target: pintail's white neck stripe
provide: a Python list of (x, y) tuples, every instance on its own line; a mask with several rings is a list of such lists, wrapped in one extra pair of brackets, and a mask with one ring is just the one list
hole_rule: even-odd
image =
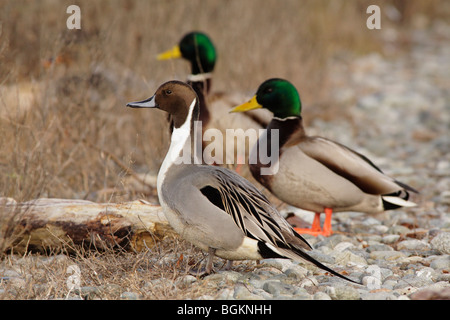
[(212, 73), (202, 73), (198, 74), (191, 74), (187, 76), (187, 80), (193, 82), (197, 82), (204, 81), (211, 78), (212, 77)]
[[(158, 193), (160, 189), (161, 191), (161, 186), (165, 178), (168, 169), (175, 163), (179, 162), (180, 154), (191, 135), (191, 122), (194, 108), (197, 102), (195, 97), (189, 108), (188, 114), (184, 123), (178, 128), (174, 128), (171, 138), (171, 143), (168, 151), (159, 171), (157, 181), (157, 185)], [(191, 150), (190, 146), (188, 151)]]
[(196, 99), (195, 97), (189, 108), (188, 114), (186, 119), (184, 123), (178, 128), (174, 128), (171, 138), (171, 144), (170, 149), (173, 146), (177, 148), (175, 149), (179, 149), (177, 155), (181, 152), (182, 148), (189, 137), (191, 133), (190, 131), (191, 129), (191, 123), (193, 112), (194, 107), (196, 103)]

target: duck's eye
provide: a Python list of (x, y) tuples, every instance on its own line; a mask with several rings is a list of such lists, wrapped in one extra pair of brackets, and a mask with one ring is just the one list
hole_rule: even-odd
[(265, 88), (263, 92), (266, 94), (270, 93), (274, 90), (270, 87), (266, 87), (268, 88)]
[(168, 95), (172, 94), (172, 91), (169, 89), (168, 88), (165, 92), (167, 96)]

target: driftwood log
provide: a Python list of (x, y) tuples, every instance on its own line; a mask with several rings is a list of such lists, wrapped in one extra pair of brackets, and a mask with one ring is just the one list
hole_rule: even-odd
[(159, 241), (169, 236), (177, 236), (166, 220), (160, 206), (151, 204), (142, 200), (117, 204), (111, 203), (96, 203), (84, 200), (50, 199), (44, 198), (22, 203), (17, 203), (9, 198), (0, 198), (0, 237), (11, 239), (7, 249), (17, 252), (57, 250), (59, 249), (70, 250), (79, 245), (87, 248), (99, 250), (109, 248), (131, 251), (140, 251), (153, 246)]

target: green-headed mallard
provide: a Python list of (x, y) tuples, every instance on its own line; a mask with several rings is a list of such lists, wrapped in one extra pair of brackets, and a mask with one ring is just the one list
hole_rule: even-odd
[[(231, 112), (241, 112), (264, 107), (273, 113), (273, 119), (268, 125), (266, 133), (260, 137), (250, 156), (255, 158), (254, 164), (250, 163), (250, 170), (254, 178), (266, 187), (278, 198), (288, 204), (302, 209), (316, 212), (312, 229), (296, 229), (302, 233), (307, 233), (315, 235), (321, 234), (327, 236), (331, 234), (331, 220), (332, 212), (355, 211), (371, 214), (401, 207), (415, 206), (412, 202), (408, 201), (409, 191), (416, 192), (413, 188), (386, 175), (366, 157), (337, 142), (318, 136), (307, 136), (302, 124), (301, 110), (302, 106), (299, 94), (294, 86), (286, 80), (274, 78), (263, 82), (259, 87), (255, 96), (249, 101), (234, 108)], [(278, 171), (273, 174), (261, 175), (261, 170), (269, 165), (261, 163), (255, 153), (262, 145), (270, 148), (271, 144), (272, 129), (278, 129), (279, 149)], [(320, 226), (320, 215), (323, 211), (327, 215), (322, 229)]]
[(288, 258), (298, 261), (305, 260), (339, 277), (352, 281), (314, 259), (306, 253), (311, 248), (304, 238), (296, 232), (260, 191), (244, 178), (233, 171), (221, 167), (197, 164), (198, 160), (192, 147), (194, 138), (195, 122), (199, 116), (199, 101), (195, 92), (188, 84), (178, 81), (170, 81), (161, 85), (153, 96), (146, 100), (127, 104), (128, 107), (139, 108), (158, 108), (169, 113), (174, 121), (170, 147), (158, 174), (157, 187), (159, 201), (170, 224), (179, 235), (203, 250), (208, 252), (209, 256), (205, 272), (210, 273), (213, 269), (213, 257), (217, 256), (228, 260), (257, 260), (265, 258)]
[[(200, 112), (200, 119), (202, 122), (203, 132), (211, 128), (219, 129), (225, 137), (226, 129), (243, 129), (244, 131), (250, 128), (255, 129), (263, 129), (269, 122), (271, 117), (269, 112), (252, 113), (244, 116), (233, 117), (229, 115), (230, 108), (236, 104), (238, 100), (234, 97), (220, 93), (212, 93), (211, 87), (212, 83), (212, 76), (217, 58), (217, 53), (214, 45), (210, 38), (204, 33), (196, 31), (192, 31), (183, 36), (179, 43), (169, 50), (158, 55), (159, 60), (182, 58), (190, 62), (191, 68), (191, 73), (187, 78), (187, 83), (192, 86), (199, 98)], [(226, 155), (220, 154), (216, 148), (215, 163), (236, 163), (237, 160), (242, 163), (244, 159), (235, 159), (236, 147), (231, 141), (224, 140), (223, 150)], [(210, 143), (203, 142), (203, 149)], [(214, 162), (210, 159), (204, 159), (209, 163)], [(245, 158), (248, 155), (241, 155)]]

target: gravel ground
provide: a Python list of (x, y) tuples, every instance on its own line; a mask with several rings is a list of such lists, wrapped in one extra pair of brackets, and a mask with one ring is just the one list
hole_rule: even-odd
[[(450, 156), (449, 135), (450, 113), (450, 66), (449, 25), (436, 24), (431, 33), (418, 31), (413, 35), (410, 54), (389, 58), (376, 54), (334, 62), (330, 69), (336, 103), (350, 108), (351, 121), (340, 120), (335, 122), (316, 120), (312, 122), (309, 132), (323, 135), (341, 142), (368, 156), (387, 173), (419, 190), (420, 194), (412, 198), (419, 206), (410, 209), (390, 211), (374, 216), (370, 216), (355, 212), (338, 213), (334, 215), (333, 228), (337, 232), (328, 238), (305, 236), (315, 249), (311, 255), (353, 279), (361, 281), (362, 285), (355, 285), (324, 273), (314, 266), (278, 259), (263, 260), (255, 267), (243, 270), (241, 265), (230, 271), (222, 271), (201, 279), (186, 274), (172, 281), (178, 285), (200, 285), (215, 288), (214, 294), (201, 295), (198, 299), (300, 299), (313, 300), (358, 299), (396, 300), (450, 298)], [(3, 265), (2, 276), (15, 281), (26, 281)], [(97, 287), (83, 287), (68, 298), (84, 297)], [(142, 298), (137, 292), (121, 290), (120, 299), (137, 299)], [(313, 214), (288, 207), (305, 220), (312, 220)], [(393, 30), (386, 42), (388, 51), (397, 36)], [(307, 105), (303, 116), (307, 116)]]
[[(203, 281), (212, 281), (219, 286), (227, 281), (233, 283), (233, 287), (226, 286), (219, 295), (219, 299), (345, 299), (380, 300), (450, 298), (450, 142), (449, 138), (450, 120), (450, 48), (448, 44), (449, 24), (436, 24), (431, 32), (418, 31), (413, 34), (410, 53), (397, 57), (387, 58), (374, 54), (355, 59), (348, 63), (336, 62), (330, 67), (336, 103), (350, 108), (351, 121), (326, 122), (321, 120), (313, 121), (308, 131), (312, 134), (320, 134), (341, 142), (368, 156), (387, 173), (419, 190), (420, 195), (412, 195), (412, 200), (419, 205), (412, 209), (390, 211), (374, 216), (370, 216), (355, 212), (338, 213), (334, 215), (334, 229), (336, 233), (328, 238), (305, 236), (315, 249), (312, 255), (319, 260), (347, 274), (351, 278), (361, 281), (363, 285), (353, 285), (329, 275), (317, 275), (318, 269), (310, 266), (279, 259), (264, 260), (260, 266), (250, 273), (224, 272), (206, 277)], [(394, 50), (393, 44), (399, 35), (391, 29), (386, 40), (386, 50)], [(314, 214), (289, 208), (302, 218), (311, 222)], [(308, 105), (303, 113), (306, 118)]]
[[(219, 286), (227, 282), (234, 283), (233, 287), (226, 286), (219, 295), (219, 299), (316, 299), (320, 300), (339, 299), (385, 300), (412, 299), (450, 299), (450, 143), (449, 139), (450, 119), (450, 47), (448, 43), (449, 25), (436, 24), (431, 33), (418, 31), (413, 35), (409, 54), (387, 59), (376, 53), (355, 59), (349, 63), (336, 62), (330, 67), (336, 102), (350, 108), (351, 121), (326, 122), (321, 120), (313, 121), (308, 131), (312, 134), (320, 134), (341, 142), (368, 156), (387, 173), (419, 190), (420, 195), (412, 195), (412, 200), (419, 205), (410, 209), (389, 211), (375, 216), (370, 216), (355, 212), (338, 213), (334, 215), (334, 229), (336, 233), (329, 238), (305, 236), (315, 249), (312, 255), (319, 260), (347, 274), (350, 278), (361, 281), (362, 285), (354, 285), (328, 275), (317, 275), (318, 269), (310, 266), (279, 259), (264, 260), (260, 266), (250, 273), (224, 272), (206, 277), (203, 281), (212, 281)], [(302, 218), (311, 222), (314, 214), (289, 208)], [(387, 51), (398, 36), (392, 29), (386, 43)], [(308, 105), (303, 113), (306, 118)]]

